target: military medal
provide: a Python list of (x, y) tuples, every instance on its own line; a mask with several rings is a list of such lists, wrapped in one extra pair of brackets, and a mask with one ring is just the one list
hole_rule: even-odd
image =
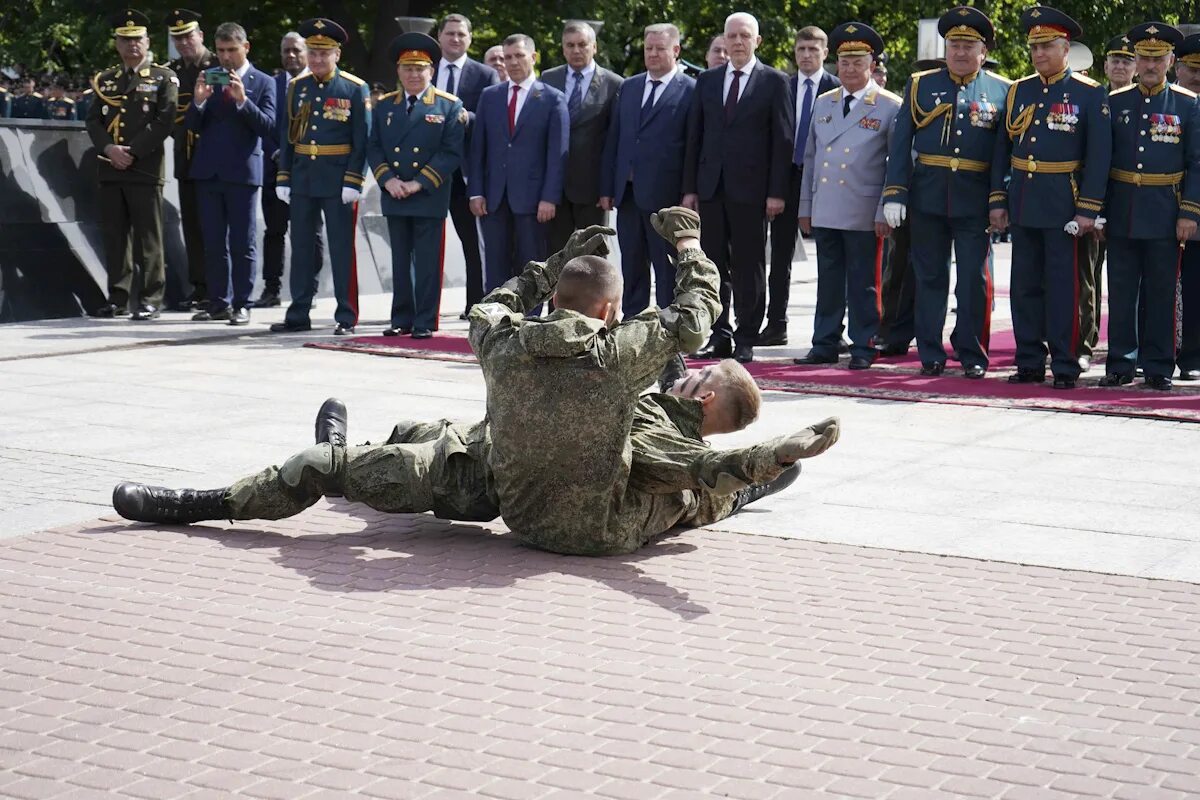
[(108, 115), (110, 110), (108, 106), (106, 104), (102, 109), (102, 115), (106, 116)]
[(386, 121), (386, 125), (390, 126), (390, 125), (392, 121), (393, 112), (389, 112), (387, 115)]
[(148, 115), (149, 111), (149, 105), (145, 102), (142, 107), (143, 113)]

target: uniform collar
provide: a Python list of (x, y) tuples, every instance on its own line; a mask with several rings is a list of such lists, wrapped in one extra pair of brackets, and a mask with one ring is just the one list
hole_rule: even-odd
[(1054, 84), (1065, 79), (1071, 72), (1070, 68), (1068, 67), (1061, 72), (1047, 79), (1043, 77), (1038, 73), (1038, 77), (1042, 80), (1043, 84), (1047, 86)]
[(961, 78), (955, 76), (947, 67), (946, 71), (951, 81), (958, 86), (966, 86), (970, 84), (979, 76), (980, 72), (979, 69)]
[(647, 396), (657, 404), (675, 426), (685, 437), (699, 441), (703, 439), (702, 430), (704, 419), (703, 404), (696, 400), (663, 393), (653, 393)]
[(1159, 85), (1149, 90), (1139, 81), (1137, 84), (1139, 90), (1143, 96), (1154, 96), (1164, 91), (1167, 87), (1167, 82), (1165, 79)]

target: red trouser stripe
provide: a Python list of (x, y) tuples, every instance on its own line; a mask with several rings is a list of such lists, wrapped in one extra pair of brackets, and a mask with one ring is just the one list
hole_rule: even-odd
[(884, 249), (884, 237), (877, 237), (877, 243), (874, 270), (876, 301), (878, 319), (881, 320), (883, 311), (882, 306), (882, 265)]
[(351, 204), (351, 232), (349, 274), (347, 288), (348, 302), (354, 314), (354, 325), (358, 324), (359, 311), (357, 273), (356, 244), (358, 201)]

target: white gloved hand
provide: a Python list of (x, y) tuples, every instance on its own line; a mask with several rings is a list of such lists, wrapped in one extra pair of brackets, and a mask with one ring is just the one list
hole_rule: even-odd
[(341, 193), (341, 200), (343, 204), (350, 204), (358, 201), (361, 195), (361, 191), (357, 189), (347, 187), (343, 187)]
[(1097, 217), (1095, 220), (1095, 229), (1098, 231), (1102, 231), (1106, 224), (1107, 220), (1103, 217)]
[(282, 186), (277, 186), (275, 190), (276, 195), (279, 200), (285, 203), (290, 203), (290, 187)]
[(906, 218), (906, 204), (897, 202), (886, 202), (883, 207), (883, 211), (885, 219), (888, 225), (893, 228), (897, 228), (901, 226)]
[(1064, 227), (1064, 231), (1073, 236), (1078, 236), (1079, 232), (1079, 226), (1077, 222), (1071, 219)]

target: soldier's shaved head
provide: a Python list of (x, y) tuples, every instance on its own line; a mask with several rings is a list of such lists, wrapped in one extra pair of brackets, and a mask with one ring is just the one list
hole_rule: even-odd
[(623, 278), (620, 269), (615, 265), (598, 256), (584, 255), (570, 260), (563, 267), (557, 284), (554, 302), (556, 307), (570, 310), (612, 323), (616, 307), (620, 306), (623, 290)]

